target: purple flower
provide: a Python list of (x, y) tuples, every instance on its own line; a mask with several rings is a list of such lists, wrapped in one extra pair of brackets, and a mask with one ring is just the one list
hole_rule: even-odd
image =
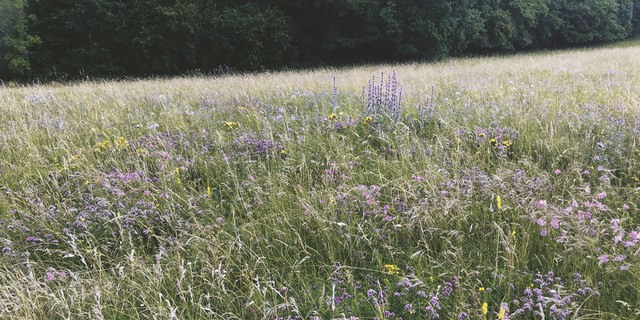
[(556, 171), (555, 169), (555, 174), (558, 175), (562, 173), (562, 171), (558, 169)]
[(545, 226), (546, 224), (546, 220), (545, 220), (541, 218), (540, 218), (536, 220), (536, 223), (541, 227)]
[(625, 210), (629, 209), (629, 206), (627, 204), (623, 204), (623, 210)]
[(627, 265), (621, 265), (620, 268), (621, 271), (628, 270), (629, 268), (629, 266)]
[(600, 255), (598, 259), (599, 259), (600, 263), (604, 263), (608, 262), (608, 256), (606, 255)]
[(438, 297), (437, 296), (433, 296), (429, 302), (436, 310), (440, 310), (441, 309)]
[(558, 229), (559, 227), (559, 220), (555, 218), (553, 218), (552, 220), (551, 218), (550, 224), (554, 229)]
[(624, 229), (619, 233), (619, 234), (614, 237), (614, 244), (616, 244), (621, 241), (625, 234)]
[(546, 206), (547, 205), (547, 201), (545, 200), (540, 200), (537, 205), (539, 207), (537, 208), (542, 208)]
[(49, 282), (53, 281), (55, 277), (55, 273), (52, 271), (47, 271), (45, 277), (45, 279), (48, 283)]
[(541, 236), (546, 236), (548, 235), (548, 231), (545, 229), (541, 229), (540, 232)]

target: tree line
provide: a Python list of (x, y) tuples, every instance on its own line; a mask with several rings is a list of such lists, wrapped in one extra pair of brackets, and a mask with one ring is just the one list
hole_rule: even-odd
[(220, 72), (221, 66), (230, 66), (237, 70), (254, 71), (258, 70), (390, 61), (431, 60), (467, 54), (481, 54), (605, 43), (640, 35), (640, 0), (135, 0), (0, 0), (0, 79), (28, 79), (59, 80), (89, 77), (115, 77), (183, 74), (189, 72)]

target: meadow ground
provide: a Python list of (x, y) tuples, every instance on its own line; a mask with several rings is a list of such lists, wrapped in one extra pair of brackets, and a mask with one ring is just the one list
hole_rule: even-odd
[(640, 196), (640, 45), (486, 58), (458, 59), (432, 64), (381, 65), (365, 67), (247, 75), (20, 86), (5, 83), (0, 94), (0, 318), (139, 319), (333, 319), (337, 318), (382, 319), (632, 319), (640, 314), (639, 214)]

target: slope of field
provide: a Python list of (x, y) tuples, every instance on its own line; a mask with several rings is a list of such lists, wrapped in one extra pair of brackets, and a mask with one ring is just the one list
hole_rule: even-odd
[(640, 313), (639, 214), (640, 196), (640, 46), (623, 46), (491, 58), (459, 59), (433, 64), (382, 65), (347, 69), (196, 78), (119, 81), (0, 88), (0, 318), (31, 319), (58, 318), (139, 319), (329, 319), (354, 317), (362, 319), (578, 319), (635, 318)]

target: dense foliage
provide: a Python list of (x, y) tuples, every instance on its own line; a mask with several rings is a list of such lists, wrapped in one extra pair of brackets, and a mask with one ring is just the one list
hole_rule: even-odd
[(69, 78), (183, 74), (189, 72), (222, 72), (221, 66), (231, 66), (239, 70), (260, 70), (278, 68), (384, 61), (430, 60), (470, 53), (486, 53), (541, 48), (551, 48), (616, 41), (640, 33), (639, 0), (463, 0), (459, 1), (441, 0), (242, 0), (238, 1), (218, 0), (154, 0), (128, 1), (102, 0), (30, 0), (4, 0), (0, 0), (0, 47), (2, 51), (0, 74), (1, 79), (20, 78), (63, 79)]

